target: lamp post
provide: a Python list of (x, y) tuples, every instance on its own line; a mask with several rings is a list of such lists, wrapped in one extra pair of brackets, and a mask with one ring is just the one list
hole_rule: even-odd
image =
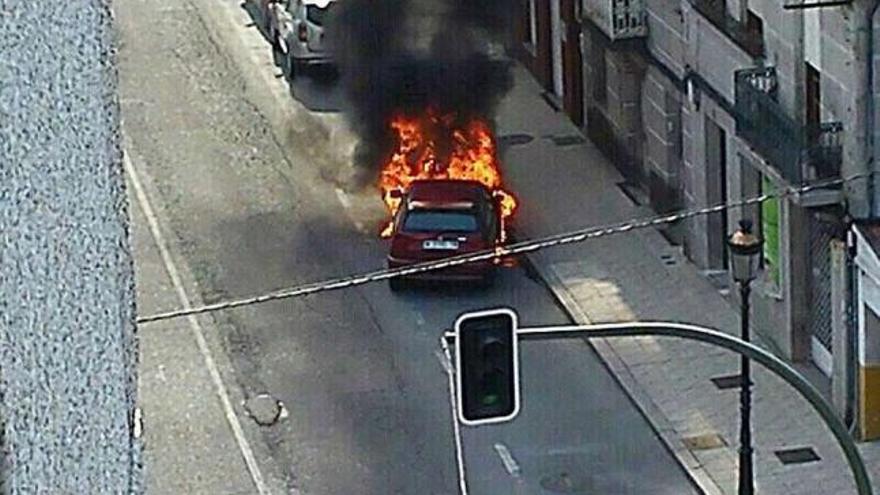
[[(731, 255), (732, 275), (739, 287), (741, 303), (741, 339), (745, 342), (750, 342), (749, 319), (749, 310), (750, 284), (757, 274), (759, 256), (762, 246), (762, 241), (752, 233), (752, 222), (748, 220), (741, 220), (739, 228), (727, 240), (728, 247)], [(739, 495), (754, 495), (754, 477), (752, 457), (751, 426), (751, 397), (750, 362), (746, 355), (741, 355), (741, 378), (740, 403), (741, 411), (739, 465)]]

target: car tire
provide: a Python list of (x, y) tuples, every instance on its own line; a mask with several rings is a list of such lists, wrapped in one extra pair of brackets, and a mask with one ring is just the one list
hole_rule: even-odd
[(397, 292), (405, 288), (405, 282), (402, 277), (394, 277), (389, 279), (388, 278), (389, 289), (393, 292)]

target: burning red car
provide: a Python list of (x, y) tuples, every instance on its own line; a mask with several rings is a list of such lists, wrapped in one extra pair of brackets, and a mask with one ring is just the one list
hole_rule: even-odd
[[(391, 246), (387, 260), (389, 269), (492, 248), (502, 242), (503, 233), (501, 197), (492, 193), (487, 187), (478, 181), (441, 179), (413, 180), (408, 190), (395, 195), (400, 201), (398, 210), (390, 226)], [(465, 264), (417, 275), (413, 277), (446, 280), (466, 280), (477, 279), (489, 286), (494, 280), (496, 265), (492, 260)], [(390, 288), (395, 291), (402, 287), (402, 278), (389, 279)]]

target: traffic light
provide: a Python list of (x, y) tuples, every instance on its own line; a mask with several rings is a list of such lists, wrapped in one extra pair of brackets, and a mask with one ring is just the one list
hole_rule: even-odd
[(515, 312), (506, 308), (496, 309), (462, 314), (455, 322), (457, 400), (459, 420), (464, 424), (475, 425), (508, 421), (519, 413), (519, 371), (518, 344), (516, 335), (517, 317)]

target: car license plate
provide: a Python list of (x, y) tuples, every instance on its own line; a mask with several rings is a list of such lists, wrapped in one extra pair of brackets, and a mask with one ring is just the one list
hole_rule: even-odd
[(428, 250), (455, 250), (459, 248), (459, 244), (458, 241), (452, 240), (427, 240), (423, 242), (423, 249)]

